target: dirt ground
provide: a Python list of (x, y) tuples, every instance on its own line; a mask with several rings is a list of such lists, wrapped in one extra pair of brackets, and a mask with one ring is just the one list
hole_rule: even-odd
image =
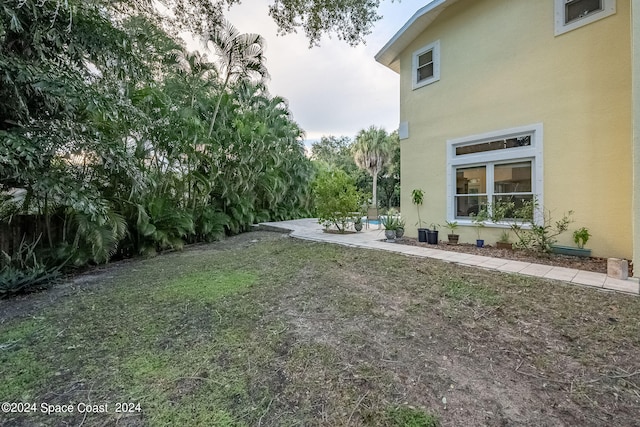
[[(439, 241), (438, 245), (430, 245), (426, 243), (419, 242), (414, 238), (404, 237), (400, 239), (396, 239), (396, 243), (401, 244), (434, 248), (445, 250), (506, 259), (578, 269), (583, 270), (603, 273), (607, 272), (607, 258), (592, 257), (586, 258), (573, 256), (553, 254), (547, 254), (541, 255), (534, 252), (520, 249), (499, 249), (491, 245), (486, 245), (480, 249), (472, 244), (461, 243), (457, 244), (450, 244), (445, 241)], [(631, 260), (629, 262), (629, 272), (630, 278), (633, 274)]]
[[(49, 291), (0, 301), (0, 327), (55, 309), (62, 301), (71, 302), (89, 289), (97, 292), (135, 269), (140, 276), (160, 265), (179, 265), (182, 259), (207, 256), (207, 263), (244, 263), (263, 277), (263, 284), (242, 295), (243, 303), (259, 311), (229, 323), (251, 325), (251, 335), (218, 354), (212, 348), (195, 371), (187, 374), (199, 380), (168, 390), (173, 404), (196, 392), (208, 381), (224, 386), (214, 372), (243, 372), (246, 391), (230, 393), (227, 408), (240, 425), (401, 426), (388, 419), (389, 407), (436, 415), (441, 426), (640, 426), (640, 299), (538, 279), (475, 269), (428, 259), (420, 259), (389, 253), (295, 240), (278, 233), (252, 232), (219, 243), (190, 247), (182, 253), (161, 255), (158, 262), (125, 261), (91, 271)], [(241, 299), (226, 298), (223, 302), (200, 306), (199, 317), (214, 319), (211, 333), (215, 340), (224, 339), (227, 313), (244, 313), (248, 308), (231, 310)], [(186, 343), (190, 333), (205, 334), (206, 322), (192, 332), (183, 325), (193, 323), (184, 312), (177, 329), (162, 332), (168, 337), (179, 333)], [(118, 425), (154, 425), (138, 418), (119, 420)], [(48, 389), (68, 389), (62, 378), (54, 377)], [(86, 418), (83, 425), (105, 425), (104, 418)], [(16, 418), (8, 426), (36, 425)], [(492, 249), (479, 249), (484, 256)]]

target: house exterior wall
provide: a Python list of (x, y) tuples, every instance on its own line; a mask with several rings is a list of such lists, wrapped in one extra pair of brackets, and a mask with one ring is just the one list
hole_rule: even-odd
[[(632, 62), (633, 126), (633, 189), (633, 212), (640, 212), (640, 5), (636, 4), (632, 9), (631, 25), (632, 31)], [(632, 215), (634, 240), (633, 245), (633, 262), (635, 266), (640, 266), (640, 215)], [(640, 276), (640, 268), (636, 267), (634, 274)]]
[[(629, 2), (618, 0), (616, 14), (559, 36), (554, 36), (554, 1), (548, 0), (543, 2), (524, 0), (461, 0), (448, 8), (400, 54), (401, 82), (401, 103), (400, 122), (408, 122), (409, 138), (401, 140), (402, 191), (400, 204), (408, 226), (417, 223), (417, 211), (411, 200), (411, 190), (421, 187), (426, 193), (421, 212), (422, 222), (443, 224), (447, 218), (447, 141), (536, 124), (542, 125), (543, 164), (541, 168), (543, 204), (558, 219), (565, 211), (574, 210), (574, 221), (558, 243), (572, 245), (571, 230), (588, 226), (592, 236), (588, 244), (595, 256), (632, 258), (632, 122), (630, 10)], [(436, 40), (440, 41), (440, 81), (412, 90), (412, 53)], [(475, 228), (461, 225), (457, 231), (463, 242), (476, 241)], [(502, 229), (487, 226), (481, 233), (490, 245), (496, 241)], [(407, 234), (417, 236), (417, 230), (412, 227)]]

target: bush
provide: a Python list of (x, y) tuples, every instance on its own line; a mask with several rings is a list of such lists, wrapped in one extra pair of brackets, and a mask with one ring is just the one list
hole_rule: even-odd
[(356, 188), (354, 181), (343, 170), (321, 171), (313, 184), (313, 189), (317, 214), (320, 223), (327, 223), (335, 225), (340, 232), (344, 232), (351, 217), (353, 212), (358, 212), (362, 196)]
[(33, 242), (28, 243), (23, 240), (18, 250), (11, 256), (2, 250), (0, 256), (0, 297), (6, 297), (15, 294), (28, 292), (48, 286), (57, 280), (60, 276), (59, 269), (61, 267), (53, 268), (48, 267), (42, 260), (37, 257), (35, 250), (39, 242), (40, 238)]
[[(557, 242), (557, 237), (564, 232), (568, 230), (569, 225), (572, 221), (573, 210), (564, 214), (560, 220), (554, 221), (551, 215), (551, 211), (546, 209), (539, 205), (538, 200), (525, 201), (520, 208), (516, 208), (514, 202), (503, 202), (493, 206), (493, 210), (492, 221), (497, 222), (503, 220), (512, 214), (515, 218), (510, 225), (510, 227), (519, 240), (516, 244), (517, 247), (532, 250), (545, 254), (551, 253), (551, 246)], [(536, 222), (535, 217), (541, 218), (541, 221)]]

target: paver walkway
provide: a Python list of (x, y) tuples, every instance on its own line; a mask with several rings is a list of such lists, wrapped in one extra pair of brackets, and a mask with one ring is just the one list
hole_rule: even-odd
[(637, 279), (620, 280), (609, 277), (606, 274), (554, 266), (469, 254), (429, 248), (398, 244), (391, 244), (381, 241), (384, 237), (384, 230), (376, 225), (355, 234), (332, 234), (323, 232), (323, 227), (314, 219), (299, 219), (287, 221), (262, 223), (258, 226), (262, 229), (277, 231), (289, 231), (292, 237), (308, 240), (338, 244), (348, 246), (382, 250), (406, 254), (408, 255), (438, 259), (448, 262), (511, 273), (515, 273), (562, 281), (582, 285), (639, 295), (640, 291), (639, 283)]

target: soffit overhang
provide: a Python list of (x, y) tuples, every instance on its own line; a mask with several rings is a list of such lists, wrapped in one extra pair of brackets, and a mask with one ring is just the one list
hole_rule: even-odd
[(443, 10), (454, 3), (459, 0), (434, 0), (416, 12), (404, 25), (385, 45), (375, 56), (375, 60), (385, 66), (398, 73), (400, 72), (400, 64), (399, 57), (402, 51), (414, 40), (433, 23)]

